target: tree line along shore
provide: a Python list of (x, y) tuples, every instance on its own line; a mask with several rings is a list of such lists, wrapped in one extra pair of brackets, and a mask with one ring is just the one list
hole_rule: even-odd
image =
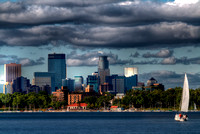
[[(111, 106), (117, 106), (124, 109), (124, 110), (131, 109), (136, 109), (145, 110), (152, 109), (175, 110), (179, 110), (182, 92), (182, 88), (180, 87), (175, 87), (177, 88), (172, 88), (164, 91), (160, 90), (149, 91), (131, 90), (127, 91), (125, 96), (121, 99), (117, 98), (113, 95), (109, 93), (106, 93), (102, 95), (94, 96), (88, 96), (84, 97), (82, 101), (77, 103), (86, 103), (87, 105), (87, 110), (100, 110), (102, 109), (109, 110)], [(26, 110), (41, 109), (46, 110), (50, 108), (55, 110), (66, 109), (67, 105), (67, 101), (63, 101), (61, 102), (56, 100), (53, 95), (48, 95), (46, 92), (42, 91), (37, 94), (35, 93), (24, 94), (20, 93), (8, 94), (0, 94), (0, 103), (1, 111), (6, 110), (14, 111), (15, 110), (22, 110), (22, 111)], [(190, 89), (190, 103), (189, 110), (199, 109), (200, 105), (200, 89)]]

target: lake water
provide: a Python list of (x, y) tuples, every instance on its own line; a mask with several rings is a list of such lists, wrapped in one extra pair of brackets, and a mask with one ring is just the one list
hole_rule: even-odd
[(174, 133), (187, 134), (200, 134), (200, 112), (194, 112), (188, 113), (189, 121), (185, 122), (180, 122), (174, 121), (174, 117), (175, 113), (171, 112), (123, 112), (119, 113), (115, 112), (114, 113), (110, 112), (105, 113), (103, 112), (75, 112), (77, 113), (72, 112), (68, 112), (64, 113), (0, 113), (0, 134), (146, 134), (144, 133), (153, 134), (158, 134), (163, 133), (170, 134)]

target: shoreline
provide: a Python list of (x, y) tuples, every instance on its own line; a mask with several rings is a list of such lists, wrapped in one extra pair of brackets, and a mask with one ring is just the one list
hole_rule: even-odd
[[(178, 112), (180, 111), (166, 110), (138, 110), (132, 111), (134, 110), (126, 111), (119, 111), (103, 110), (69, 110), (71, 111), (63, 110), (52, 110), (48, 111), (0, 111), (0, 113), (66, 113), (70, 112), (68, 113), (73, 112), (82, 112), (86, 113), (91, 112), (119, 112), (117, 113), (124, 112), (122, 113), (129, 112), (155, 112), (153, 113), (160, 112)], [(187, 111), (190, 112), (200, 112), (199, 110), (189, 110), (191, 111)]]

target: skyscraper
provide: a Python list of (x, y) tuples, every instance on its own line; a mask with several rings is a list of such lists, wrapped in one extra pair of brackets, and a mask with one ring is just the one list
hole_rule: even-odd
[(99, 86), (98, 88), (99, 83), (99, 79), (98, 76), (94, 75), (88, 75), (87, 80), (87, 85), (93, 85), (93, 90), (96, 92), (98, 92)]
[(9, 64), (4, 64), (4, 70), (5, 82), (12, 82), (13, 79), (17, 79), (16, 78), (21, 76), (21, 64), (11, 63)]
[(83, 90), (82, 83), (83, 85), (83, 77), (81, 76), (74, 76), (75, 84), (75, 91), (78, 91)]
[(30, 87), (30, 80), (25, 77), (21, 76), (22, 77), (17, 77), (17, 78), (13, 80), (13, 84), (12, 85), (13, 89), (13, 93), (16, 92), (27, 93), (27, 92)]
[(54, 73), (55, 75), (55, 86), (56, 88), (60, 88), (62, 85), (62, 79), (65, 79), (66, 77), (66, 65), (65, 54), (60, 54), (52, 53), (54, 54), (49, 54), (48, 57), (48, 72), (50, 73)]
[(124, 73), (126, 78), (126, 84), (125, 82), (126, 86), (125, 84), (126, 90), (129, 90), (133, 88), (131, 87), (136, 87), (138, 82), (138, 69), (134, 67), (129, 67), (124, 69)]
[(105, 81), (106, 76), (110, 76), (109, 62), (107, 58), (107, 56), (101, 56), (99, 57), (98, 68), (98, 74), (100, 78), (100, 84), (103, 84)]
[(69, 91), (74, 91), (74, 84), (75, 80), (74, 79), (66, 78), (68, 79), (63, 79), (62, 81), (62, 85), (63, 87), (67, 87)]
[(129, 68), (124, 68), (124, 71), (125, 77), (130, 77), (131, 76), (138, 75), (138, 69), (134, 67), (127, 67)]
[(35, 72), (34, 74), (34, 78), (32, 84), (35, 85), (39, 86), (41, 88), (44, 86), (49, 85), (50, 86), (52, 91), (55, 91), (55, 74), (54, 73), (42, 72)]

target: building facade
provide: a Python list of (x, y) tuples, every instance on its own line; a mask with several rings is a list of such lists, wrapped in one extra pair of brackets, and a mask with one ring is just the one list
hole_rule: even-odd
[(80, 102), (83, 98), (83, 95), (81, 94), (68, 94), (68, 105)]
[(31, 85), (30, 84), (30, 80), (25, 77), (20, 76), (22, 77), (17, 77), (17, 78), (13, 80), (13, 85), (12, 83), (13, 89), (13, 93), (16, 92), (27, 93), (27, 92), (29, 89)]
[(83, 89), (82, 85), (83, 83), (83, 77), (81, 76), (74, 76), (75, 87), (75, 91), (82, 91)]
[(6, 82), (3, 86), (3, 93), (6, 94), (12, 94), (13, 92), (12, 82)]
[(55, 75), (54, 73), (42, 72), (35, 72), (34, 74), (34, 78), (32, 82), (32, 84), (40, 87), (41, 88), (44, 86), (49, 85), (51, 87), (51, 91), (55, 91)]
[(60, 101), (60, 102), (64, 101), (64, 92), (60, 89), (58, 89), (54, 92), (52, 92), (53, 96), (57, 97), (56, 98), (56, 101)]
[(138, 75), (138, 69), (135, 67), (126, 67), (128, 68), (124, 68), (124, 73), (125, 77), (130, 77), (136, 75)]
[(50, 73), (54, 73), (55, 77), (55, 87), (56, 89), (61, 88), (62, 84), (62, 79), (66, 79), (66, 63), (65, 54), (58, 54), (54, 53), (52, 54), (48, 54), (48, 72)]
[(99, 88), (100, 95), (101, 94), (102, 94), (106, 92), (112, 93), (115, 94), (115, 90), (114, 92), (112, 84), (106, 83), (102, 84), (101, 84)]
[(157, 83), (157, 80), (152, 77), (147, 81), (147, 86), (152, 86), (153, 84)]
[(17, 79), (16, 78), (21, 76), (21, 64), (11, 63), (9, 64), (4, 64), (4, 72), (5, 82), (12, 82), (13, 79)]
[(93, 90), (96, 92), (100, 91), (99, 90), (99, 77), (95, 75), (89, 75), (87, 78), (87, 85), (93, 85)]
[(106, 82), (106, 76), (110, 76), (109, 62), (107, 58), (107, 56), (101, 56), (99, 57), (98, 68), (98, 73), (100, 80), (100, 84), (104, 84), (102, 83)]
[(134, 76), (130, 76), (125, 78), (126, 80), (126, 86), (125, 84), (126, 90), (129, 90), (133, 88), (131, 87), (136, 87), (138, 83), (138, 75), (132, 75)]
[(126, 90), (125, 85), (126, 87), (126, 80), (125, 76), (119, 76), (115, 77), (113, 80), (112, 78), (113, 91), (116, 93), (124, 93)]
[(85, 87), (85, 92), (94, 92), (94, 88), (93, 85), (87, 85), (86, 89)]
[(67, 78), (69, 79), (63, 79), (62, 82), (62, 87), (67, 87), (69, 91), (74, 91), (75, 89), (74, 88), (74, 84), (75, 80), (73, 79)]

